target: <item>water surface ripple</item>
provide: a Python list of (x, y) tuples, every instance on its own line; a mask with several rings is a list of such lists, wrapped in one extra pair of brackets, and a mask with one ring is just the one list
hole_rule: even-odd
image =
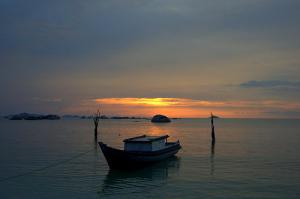
[(214, 148), (210, 143), (209, 119), (180, 119), (168, 124), (153, 124), (147, 120), (136, 122), (132, 120), (101, 120), (99, 139), (113, 147), (122, 148), (122, 140), (129, 137), (144, 134), (156, 135), (169, 134), (173, 140), (180, 139), (183, 148), (177, 156), (147, 168), (133, 172), (115, 171), (109, 169), (99, 148), (93, 137), (93, 130), (92, 121), (86, 120), (32, 121), (12, 121), (0, 119), (0, 156), (1, 160), (0, 169), (0, 198), (296, 198), (300, 198), (300, 120), (224, 119), (220, 119), (215, 122), (217, 139)]

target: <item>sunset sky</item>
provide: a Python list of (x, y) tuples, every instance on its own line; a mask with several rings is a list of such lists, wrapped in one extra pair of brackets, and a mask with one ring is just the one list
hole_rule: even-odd
[(300, 0), (138, 0), (49, 0), (41, 1), (25, 0), (0, 0), (0, 115), (23, 112), (67, 114), (92, 114), (98, 107), (106, 115), (150, 116), (159, 113), (175, 117), (208, 117), (211, 111), (222, 117), (263, 118), (300, 118)]

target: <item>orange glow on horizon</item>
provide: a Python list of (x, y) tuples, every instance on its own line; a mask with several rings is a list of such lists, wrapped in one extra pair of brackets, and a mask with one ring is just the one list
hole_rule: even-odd
[(155, 106), (169, 106), (178, 104), (178, 100), (175, 98), (103, 98), (99, 99), (95, 99), (96, 102), (100, 104), (111, 104), (128, 105), (136, 105)]
[(150, 117), (156, 114), (164, 114), (170, 117), (193, 118), (209, 117), (211, 112), (221, 117), (230, 118), (276, 118), (276, 114), (272, 112), (285, 112), (289, 111), (300, 110), (300, 102), (286, 102), (273, 100), (251, 101), (211, 101), (199, 100), (184, 98), (96, 98), (98, 99), (87, 100), (83, 100), (79, 106), (72, 106), (65, 110), (65, 112), (72, 113), (93, 113), (100, 105), (100, 109), (103, 114), (108, 115), (131, 116), (141, 116)]

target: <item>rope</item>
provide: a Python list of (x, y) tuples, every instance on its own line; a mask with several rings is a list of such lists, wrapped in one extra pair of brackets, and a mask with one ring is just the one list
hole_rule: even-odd
[(71, 158), (54, 163), (41, 168), (35, 169), (34, 170), (19, 174), (11, 176), (1, 179), (0, 178), (0, 182), (2, 182), (14, 179), (25, 176), (30, 175), (34, 173), (48, 169), (54, 167), (64, 164), (71, 161), (84, 155), (96, 149), (91, 149), (93, 150), (89, 150), (73, 156)]

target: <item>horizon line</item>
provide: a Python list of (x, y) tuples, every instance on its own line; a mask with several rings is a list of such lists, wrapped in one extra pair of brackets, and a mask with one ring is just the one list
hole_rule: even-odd
[[(299, 117), (227, 117), (217, 116), (220, 117), (215, 119), (279, 119), (277, 120), (283, 119), (287, 120), (300, 119)], [(61, 117), (69, 115), (72, 116), (81, 116), (90, 117), (94, 115), (92, 114), (89, 115), (85, 114), (74, 114), (66, 113), (62, 114), (50, 113), (39, 113), (21, 112), (19, 113), (13, 113), (2, 115), (4, 114), (0, 115), (0, 117), (2, 117), (3, 118), (10, 115), (14, 115), (23, 113), (34, 114), (47, 115), (52, 114), (57, 115)], [(143, 118), (150, 119), (154, 116), (142, 116), (134, 115), (136, 116), (130, 115), (106, 115), (104, 114), (100, 116), (105, 116), (109, 118), (107, 119), (114, 119), (110, 117), (133, 117), (136, 119), (140, 119), (138, 118), (145, 119)], [(210, 116), (204, 117), (170, 117), (166, 115), (168, 117), (171, 119), (206, 119), (210, 118)]]

